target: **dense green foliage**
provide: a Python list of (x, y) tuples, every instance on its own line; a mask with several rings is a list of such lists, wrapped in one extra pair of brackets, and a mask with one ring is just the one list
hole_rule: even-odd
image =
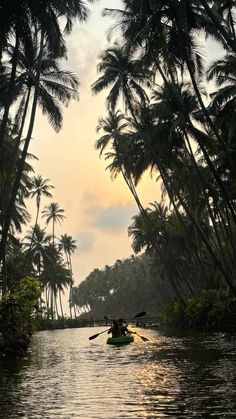
[(15, 284), (10, 293), (5, 294), (2, 300), (0, 300), (0, 354), (15, 354), (19, 355), (24, 354), (28, 346), (30, 339), (30, 337), (34, 329), (33, 317), (36, 313), (38, 308), (38, 302), (41, 292), (39, 281), (37, 279), (30, 277), (25, 277)]
[(196, 296), (188, 299), (185, 304), (179, 301), (174, 301), (165, 307), (161, 316), (163, 324), (174, 327), (191, 328), (201, 330), (211, 330), (215, 331), (220, 330), (234, 330), (236, 317), (236, 298), (230, 298), (225, 295), (220, 295), (214, 290), (204, 290)]

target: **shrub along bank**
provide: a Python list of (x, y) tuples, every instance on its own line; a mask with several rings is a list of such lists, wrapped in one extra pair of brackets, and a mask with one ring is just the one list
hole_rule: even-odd
[(33, 318), (38, 308), (38, 301), (41, 292), (39, 282), (37, 279), (30, 277), (25, 277), (19, 281), (11, 291), (12, 292), (6, 294), (0, 302), (0, 356), (11, 355), (22, 356), (26, 351), (30, 343), (30, 338), (34, 329), (34, 320)]
[(163, 325), (173, 326), (179, 328), (191, 328), (196, 330), (223, 331), (235, 331), (236, 317), (236, 298), (231, 298), (226, 295), (219, 294), (216, 290), (211, 289), (201, 291), (197, 296), (190, 298), (184, 303), (178, 300), (173, 301), (164, 308), (161, 315)]

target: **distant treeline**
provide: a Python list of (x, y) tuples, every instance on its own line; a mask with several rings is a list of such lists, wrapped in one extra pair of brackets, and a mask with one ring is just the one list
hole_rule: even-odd
[[(160, 313), (164, 305), (175, 298), (175, 293), (169, 281), (164, 279), (161, 272), (154, 263), (153, 257), (147, 254), (140, 256), (131, 256), (129, 259), (117, 260), (113, 266), (105, 266), (104, 270), (98, 269), (93, 270), (87, 278), (77, 287), (73, 287), (72, 300), (72, 304), (76, 306), (78, 314), (82, 315), (83, 312), (90, 312), (91, 318), (96, 319), (103, 319), (104, 315), (114, 318), (123, 317), (130, 317), (143, 310), (147, 311), (150, 316)], [(183, 291), (187, 297), (189, 293), (188, 285), (183, 285)]]

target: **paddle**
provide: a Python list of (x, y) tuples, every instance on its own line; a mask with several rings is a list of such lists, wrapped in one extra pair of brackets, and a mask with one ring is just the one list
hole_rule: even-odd
[(140, 335), (136, 332), (133, 332), (144, 341), (149, 341), (149, 339), (147, 337)]
[(111, 328), (107, 329), (99, 333), (93, 335), (89, 337), (89, 340), (92, 340), (96, 338), (100, 335), (110, 330), (110, 329)]

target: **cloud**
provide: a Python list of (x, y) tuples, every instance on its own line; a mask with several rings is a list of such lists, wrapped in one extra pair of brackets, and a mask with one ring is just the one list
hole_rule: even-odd
[(118, 230), (128, 226), (131, 218), (135, 214), (135, 209), (133, 205), (123, 205), (115, 204), (105, 208), (97, 208), (94, 221), (94, 224), (99, 228), (110, 231), (114, 230)]
[(92, 191), (88, 191), (84, 192), (83, 197), (83, 214), (82, 223), (93, 228), (97, 228), (109, 232), (113, 230), (117, 231), (126, 228), (130, 223), (132, 218), (137, 212), (137, 207), (132, 203), (126, 201), (128, 200), (123, 198), (123, 202), (119, 202), (120, 196), (112, 197), (113, 202), (111, 202), (111, 198), (110, 194), (103, 190), (96, 188)]
[(92, 250), (95, 242), (96, 242), (96, 237), (93, 233), (87, 232), (80, 232), (76, 234), (77, 245), (77, 249), (79, 253), (83, 253), (88, 252)]

